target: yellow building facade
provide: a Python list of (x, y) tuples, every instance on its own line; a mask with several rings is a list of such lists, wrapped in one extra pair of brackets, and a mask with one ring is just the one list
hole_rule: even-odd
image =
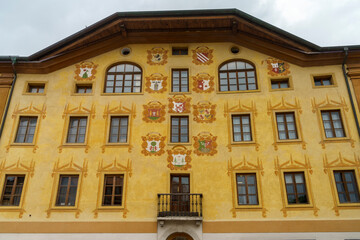
[[(234, 10), (200, 12), (186, 11), (179, 13), (166, 12), (144, 13), (108, 18), (56, 45), (52, 46), (34, 57), (43, 60), (19, 59), (13, 63), (15, 71), (13, 91), (8, 99), (8, 111), (5, 115), (0, 145), (0, 239), (61, 239), (65, 238), (118, 239), (360, 239), (360, 202), (359, 198), (360, 170), (360, 150), (358, 125), (359, 108), (356, 101), (356, 89), (350, 84), (350, 98), (342, 68), (344, 53), (334, 49), (334, 56), (320, 55), (307, 59), (287, 50), (296, 45), (298, 49), (311, 48), (310, 44), (280, 32), (269, 33), (270, 27)], [(11, 74), (9, 61), (4, 59), (0, 68), (3, 73)], [(357, 52), (350, 48), (348, 61), (355, 62)], [(167, 24), (177, 30), (173, 33), (159, 30), (167, 28), (159, 24)], [(252, 41), (250, 32), (257, 30), (257, 37)], [(182, 29), (182, 24), (188, 25), (189, 33)]]

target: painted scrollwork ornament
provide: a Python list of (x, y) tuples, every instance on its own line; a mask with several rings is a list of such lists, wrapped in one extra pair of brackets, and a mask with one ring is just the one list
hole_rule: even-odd
[(191, 106), (190, 102), (191, 100), (190, 96), (189, 98), (184, 95), (176, 95), (167, 99), (169, 99), (169, 108), (168, 112), (171, 113), (190, 113)]
[(200, 73), (193, 77), (193, 91), (199, 93), (209, 93), (213, 91), (214, 91), (214, 77), (213, 77), (206, 73)]
[(194, 117), (193, 120), (200, 123), (211, 123), (217, 119), (215, 117), (216, 111), (215, 112), (216, 104), (212, 105), (210, 102), (206, 101), (202, 101), (197, 104), (198, 105), (193, 105), (193, 113)]
[(147, 58), (147, 63), (151, 65), (163, 65), (167, 63), (167, 58), (168, 58), (167, 54), (168, 50), (166, 50), (163, 48), (159, 47), (155, 47), (150, 50), (147, 50), (148, 55)]
[(145, 86), (146, 86), (145, 91), (151, 93), (162, 93), (166, 91), (167, 83), (167, 77), (159, 73), (155, 73), (150, 76), (145, 78), (146, 79)]
[(94, 62), (81, 62), (80, 64), (76, 64), (75, 67), (76, 67), (75, 74), (75, 80), (84, 81), (90, 81), (94, 79), (95, 79), (96, 69), (98, 65), (93, 63)]
[(165, 105), (163, 105), (158, 101), (152, 101), (147, 104), (148, 105), (143, 105), (144, 110), (143, 111), (143, 117), (142, 119), (146, 122), (159, 123), (165, 120)]
[(211, 156), (215, 155), (217, 152), (216, 148), (217, 146), (216, 139), (218, 138), (210, 133), (206, 132), (201, 132), (203, 133), (200, 133), (196, 136), (193, 137), (194, 141), (194, 149), (195, 147), (194, 153), (200, 156), (208, 155)]
[(267, 64), (268, 72), (269, 75), (272, 76), (285, 76), (289, 74), (290, 74), (290, 68), (289, 64), (284, 61), (273, 58), (270, 57), (265, 60)]
[(214, 50), (209, 48), (205, 46), (200, 46), (193, 50), (192, 49), (193, 54), (192, 59), (193, 57), (193, 61), (191, 61), (197, 65), (210, 65), (213, 61), (213, 54), (212, 54)]
[(191, 150), (187, 150), (186, 147), (178, 145), (179, 146), (174, 146), (171, 150), (167, 150), (168, 154), (168, 159), (167, 157), (168, 164), (167, 166), (172, 170), (189, 170), (187, 169), (191, 168), (190, 161), (191, 163)]
[(161, 136), (159, 133), (155, 133), (153, 132), (146, 135), (147, 136), (142, 136), (142, 142), (143, 140), (142, 147), (142, 151), (140, 152), (146, 156), (160, 156), (164, 153), (166, 152), (164, 151), (165, 145), (165, 136)]

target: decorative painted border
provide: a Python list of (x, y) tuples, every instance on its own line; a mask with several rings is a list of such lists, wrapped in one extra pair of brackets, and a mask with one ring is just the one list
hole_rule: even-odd
[[(72, 157), (68, 163), (60, 164), (60, 158), (54, 164), (52, 175), (51, 175), (53, 179), (53, 183), (50, 200), (48, 209), (46, 210), (47, 216), (45, 217), (50, 218), (52, 212), (75, 212), (75, 217), (79, 219), (79, 216), (82, 211), (80, 208), (80, 202), (82, 190), (82, 186), (83, 178), (87, 177), (88, 165), (86, 158), (83, 162), (82, 166), (75, 163), (74, 162)], [(73, 175), (75, 174), (79, 176), (75, 206), (55, 206), (56, 199), (57, 195), (58, 186), (61, 174), (68, 175)]]
[[(261, 160), (258, 157), (256, 163), (251, 162), (247, 161), (245, 156), (243, 156), (243, 160), (234, 165), (231, 157), (228, 161), (228, 168), (227, 173), (231, 180), (232, 202), (233, 208), (229, 210), (232, 214), (233, 218), (236, 218), (237, 212), (252, 211), (262, 211), (262, 217), (266, 218), (266, 212), (268, 211), (264, 206), (262, 187), (262, 178), (264, 175), (263, 165)], [(246, 205), (242, 206), (237, 204), (237, 194), (236, 173), (256, 173), (259, 205), (251, 206), (253, 205)]]
[[(96, 207), (94, 211), (94, 218), (97, 218), (99, 212), (123, 212), (123, 218), (126, 218), (126, 216), (129, 211), (127, 208), (127, 197), (128, 181), (132, 174), (132, 163), (130, 159), (127, 160), (126, 166), (119, 163), (116, 157), (113, 162), (109, 164), (104, 165), (103, 158), (99, 163), (97, 173), (96, 175), (99, 179), (97, 199), (97, 203)], [(104, 180), (104, 174), (124, 174), (123, 193), (122, 200), (123, 206), (101, 206), (103, 192)]]
[[(294, 160), (292, 154), (290, 154), (290, 160), (283, 163), (280, 163), (278, 156), (274, 160), (275, 169), (275, 173), (279, 178), (281, 194), (283, 208), (280, 210), (283, 212), (283, 216), (287, 218), (287, 211), (296, 211), (313, 210), (314, 216), (318, 217), (318, 213), (319, 209), (316, 206), (312, 189), (311, 179), (310, 176), (313, 172), (308, 156), (304, 155), (304, 163), (300, 162), (301, 161)], [(284, 181), (284, 172), (303, 172), (304, 174), (306, 187), (309, 199), (309, 204), (297, 204), (289, 205), (287, 202), (287, 198), (286, 185)]]
[[(46, 107), (45, 103), (40, 107), (34, 107), (32, 101), (29, 106), (21, 108), (19, 108), (20, 103), (16, 105), (12, 115), (13, 123), (10, 136), (9, 139), (8, 145), (6, 147), (6, 152), (9, 152), (10, 147), (32, 147), (33, 149), (33, 153), (35, 153), (38, 148), (37, 142), (38, 140), (38, 135), (41, 124), (42, 119), (46, 119)], [(37, 118), (37, 122), (33, 140), (33, 143), (15, 143), (16, 132), (18, 128), (17, 128), (19, 124), (19, 120), (21, 116), (36, 116)]]
[(15, 163), (6, 165), (6, 159), (3, 160), (0, 164), (0, 183), (2, 187), (1, 194), (4, 190), (2, 189), (5, 185), (5, 178), (7, 174), (18, 174), (25, 175), (25, 181), (23, 187), (20, 201), (19, 206), (0, 206), (0, 212), (19, 212), (19, 213), (18, 217), (21, 218), (26, 211), (24, 208), (24, 205), (30, 177), (32, 178), (34, 175), (35, 162), (32, 159), (29, 164), (27, 164), (19, 158), (17, 162)]

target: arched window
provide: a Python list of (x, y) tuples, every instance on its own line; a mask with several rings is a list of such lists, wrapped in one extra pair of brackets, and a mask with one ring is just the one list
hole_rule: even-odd
[(219, 68), (219, 79), (220, 91), (239, 91), (254, 90), (258, 89), (256, 75), (256, 71), (255, 66), (251, 63), (244, 60), (231, 60), (233, 61), (223, 63)]
[(111, 66), (108, 70), (106, 74), (104, 93), (140, 93), (142, 85), (142, 71), (140, 67), (132, 63), (118, 63), (118, 64)]

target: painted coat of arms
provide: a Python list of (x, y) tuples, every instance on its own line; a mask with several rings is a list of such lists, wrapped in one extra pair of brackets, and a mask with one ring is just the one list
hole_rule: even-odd
[(80, 64), (76, 64), (75, 67), (76, 67), (75, 74), (75, 80), (79, 80), (90, 81), (94, 79), (95, 79), (96, 69), (98, 65), (91, 62), (81, 62)]
[(216, 106), (215, 103), (213, 106), (210, 102), (206, 101), (202, 101), (197, 104), (198, 105), (193, 105), (193, 112), (194, 116), (193, 120), (200, 123), (210, 123), (216, 120), (215, 115), (216, 114), (215, 110)]
[(143, 143), (142, 144), (142, 149), (144, 150), (140, 151), (146, 156), (159, 156), (166, 152), (164, 150), (165, 144), (164, 142), (166, 137), (164, 136), (162, 136), (158, 133), (150, 133), (145, 136), (142, 136)]
[(172, 170), (186, 170), (190, 168), (191, 168), (190, 161), (191, 163), (191, 150), (187, 150), (186, 147), (182, 146), (174, 146), (171, 150), (167, 150), (168, 154), (168, 159), (167, 157), (168, 164), (167, 166)]
[(217, 144), (216, 141), (217, 137), (212, 135), (211, 133), (205, 132), (201, 132), (203, 133), (199, 133), (198, 136), (193, 137), (194, 141), (194, 149), (195, 147), (194, 153), (200, 156), (207, 155), (213, 156), (213, 155), (217, 153), (217, 149), (216, 151)]
[(147, 63), (151, 65), (163, 65), (167, 63), (167, 57), (168, 59), (167, 52), (169, 51), (162, 48), (158, 47), (155, 48), (150, 49), (152, 50), (147, 50), (148, 55), (147, 58)]
[(200, 73), (193, 77), (193, 91), (200, 93), (209, 93), (213, 91), (214, 91), (214, 77), (213, 77), (206, 73)]
[(199, 47), (198, 47), (194, 50), (192, 50), (193, 54), (192, 59), (193, 57), (193, 61), (191, 61), (197, 65), (210, 65), (213, 61), (213, 49), (209, 49), (209, 48), (205, 46), (201, 46)]
[(145, 85), (146, 87), (145, 91), (149, 92), (150, 93), (161, 93), (166, 91), (167, 81), (167, 77), (166, 77), (159, 73), (154, 73), (156, 74), (152, 74), (150, 77), (146, 77), (146, 81)]
[(184, 95), (176, 95), (171, 98), (167, 98), (169, 99), (169, 113), (190, 113), (190, 109), (191, 107), (190, 103), (191, 99), (190, 97), (188, 98)]
[(275, 76), (282, 75), (284, 76), (290, 74), (290, 72), (289, 68), (290, 68), (289, 64), (281, 60), (275, 59), (273, 58), (269, 58), (265, 60), (267, 62), (268, 74), (271, 76)]
[(156, 101), (152, 101), (147, 104), (148, 105), (143, 105), (144, 110), (143, 111), (143, 119), (146, 123), (147, 122), (159, 123), (165, 120), (165, 105), (162, 105), (160, 102)]

